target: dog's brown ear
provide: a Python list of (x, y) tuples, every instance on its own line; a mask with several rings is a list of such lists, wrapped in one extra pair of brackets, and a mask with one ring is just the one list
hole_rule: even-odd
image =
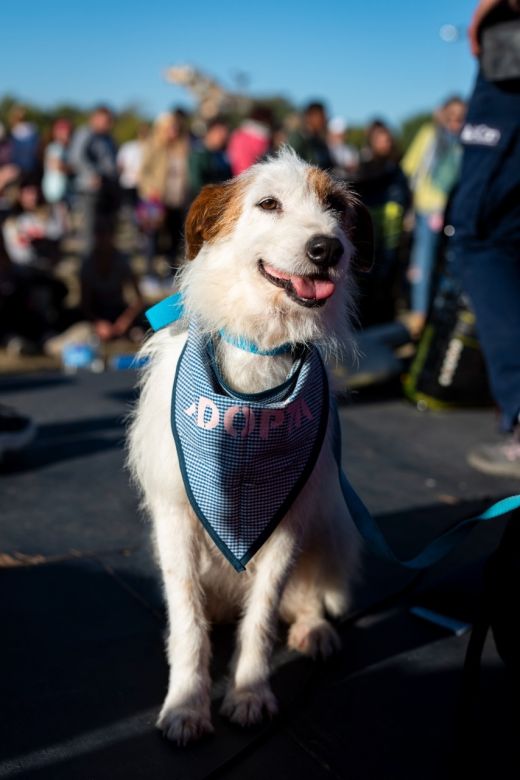
[(374, 263), (374, 234), (372, 218), (368, 209), (356, 196), (350, 201), (349, 230), (349, 236), (356, 250), (356, 254), (353, 261), (356, 268), (364, 272), (370, 271)]
[(211, 184), (204, 187), (192, 204), (188, 212), (185, 224), (185, 242), (186, 256), (188, 260), (194, 259), (199, 252), (205, 242), (211, 241), (222, 235), (230, 232), (240, 213), (239, 185), (236, 179), (220, 184)]

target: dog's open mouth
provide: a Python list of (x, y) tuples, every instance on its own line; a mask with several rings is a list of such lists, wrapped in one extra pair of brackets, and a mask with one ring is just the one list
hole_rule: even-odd
[(288, 296), (300, 305), (308, 307), (320, 307), (331, 297), (335, 290), (335, 284), (327, 275), (317, 274), (300, 276), (287, 273), (278, 270), (260, 260), (258, 266), (260, 273), (273, 285), (283, 288)]

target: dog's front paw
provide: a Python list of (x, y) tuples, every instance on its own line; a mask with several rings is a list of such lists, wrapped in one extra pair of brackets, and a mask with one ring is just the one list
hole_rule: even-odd
[(226, 695), (220, 712), (227, 717), (233, 722), (241, 726), (251, 726), (261, 722), (265, 715), (272, 717), (277, 713), (278, 709), (276, 698), (267, 684), (252, 689), (230, 690)]
[(172, 706), (165, 702), (162, 709), (157, 722), (157, 726), (163, 733), (165, 737), (181, 746), (184, 746), (191, 742), (198, 740), (206, 734), (213, 732), (213, 727), (210, 720), (209, 713), (205, 710), (199, 710), (180, 705)]
[(330, 623), (325, 620), (321, 620), (315, 623), (296, 622), (291, 625), (288, 636), (288, 646), (292, 649), (316, 659), (318, 657), (326, 658), (341, 647), (341, 642), (337, 633)]

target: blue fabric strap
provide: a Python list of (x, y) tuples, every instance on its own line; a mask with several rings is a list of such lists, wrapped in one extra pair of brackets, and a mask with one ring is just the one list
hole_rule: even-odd
[(157, 331), (181, 319), (184, 313), (184, 307), (181, 293), (179, 292), (157, 303), (146, 311), (145, 315), (154, 331)]
[(341, 466), (341, 438), (338, 411), (336, 407), (333, 411), (334, 417), (334, 452), (337, 463), (341, 488), (348, 510), (362, 537), (371, 551), (379, 557), (410, 569), (423, 569), (434, 564), (451, 551), (457, 543), (463, 540), (477, 523), (489, 521), (520, 508), (520, 495), (515, 495), (504, 499), (494, 504), (481, 514), (461, 521), (438, 537), (416, 556), (408, 560), (399, 559), (392, 551), (378, 525), (355, 491), (350, 484)]

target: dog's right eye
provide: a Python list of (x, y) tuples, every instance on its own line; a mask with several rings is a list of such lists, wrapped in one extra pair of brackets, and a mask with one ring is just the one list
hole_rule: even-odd
[(281, 208), (281, 203), (277, 199), (272, 197), (267, 197), (269, 198), (265, 198), (258, 203), (256, 205), (260, 208), (267, 211), (280, 211), (282, 207)]

